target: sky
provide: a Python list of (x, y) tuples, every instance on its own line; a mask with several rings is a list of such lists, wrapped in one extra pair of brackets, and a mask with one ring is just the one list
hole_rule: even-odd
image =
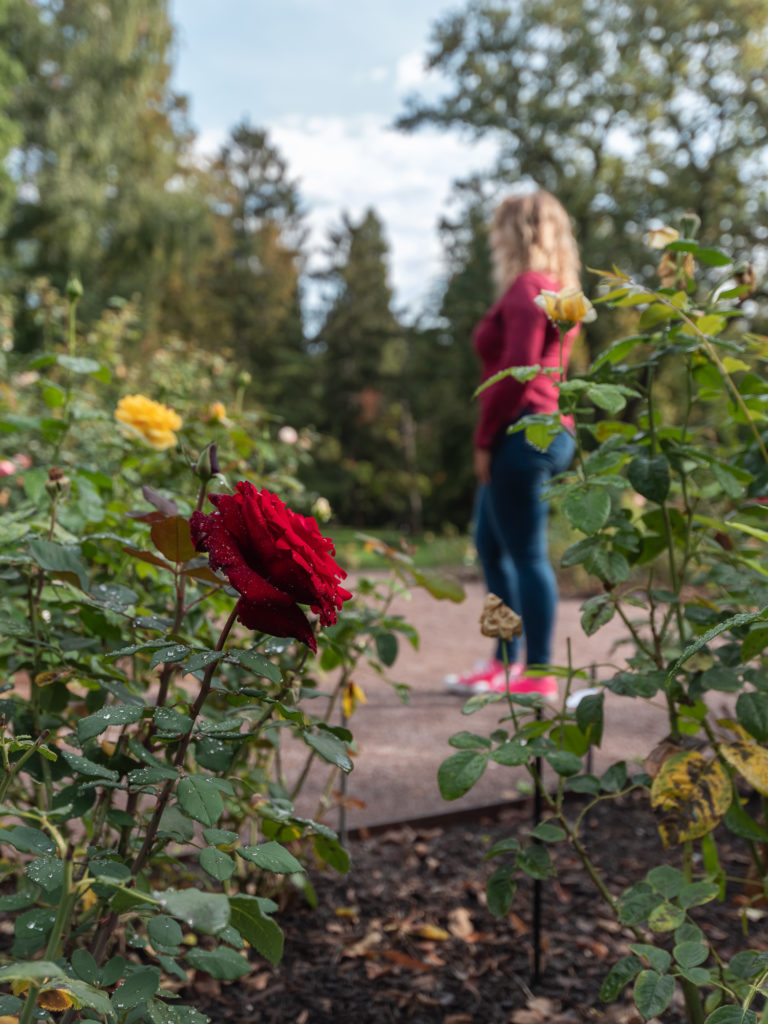
[(458, 134), (423, 129), (411, 134), (394, 131), (391, 123), (404, 110), (403, 99), (410, 91), (435, 96), (441, 85), (423, 67), (434, 21), (457, 8), (454, 0), (171, 0), (171, 16), (177, 31), (174, 88), (189, 97), (191, 120), (198, 134), (197, 147), (202, 154), (213, 153), (234, 125), (247, 118), (254, 127), (265, 129), (286, 160), (307, 209), (311, 249), (321, 251), (328, 228), (339, 224), (343, 210), (356, 219), (371, 205), (382, 218), (390, 248), (390, 278), (397, 308), (416, 315), (439, 282), (441, 267), (437, 223), (446, 206), (452, 181), (493, 163), (494, 147)]

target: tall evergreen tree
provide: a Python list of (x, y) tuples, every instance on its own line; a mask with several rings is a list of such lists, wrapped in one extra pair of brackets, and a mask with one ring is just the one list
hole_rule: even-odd
[(416, 478), (412, 415), (403, 383), (409, 356), (407, 338), (392, 310), (392, 294), (387, 278), (387, 247), (381, 222), (374, 211), (369, 209), (357, 224), (345, 216), (341, 229), (332, 235), (331, 268), (325, 276), (334, 293), (314, 343), (317, 349), (317, 426), (331, 441), (325, 448), (326, 459), (337, 464), (329, 496), (338, 514), (347, 522), (371, 525), (396, 522), (407, 523), (418, 515), (418, 482)]
[(200, 271), (200, 294), (203, 305), (197, 323), (205, 322), (205, 331), (219, 345), (231, 348), (240, 362), (253, 371), (255, 392), (264, 403), (289, 417), (294, 414), (300, 392), (306, 390), (307, 373), (299, 288), (304, 227), (297, 184), (289, 178), (286, 162), (264, 132), (244, 122), (235, 127), (211, 167), (210, 181), (216, 240), (209, 259)]
[(42, 0), (14, 0), (5, 27), (4, 48), (25, 68), (26, 78), (16, 89), (9, 109), (24, 129), (14, 170), (19, 188), (6, 240), (10, 255), (24, 276), (45, 275), (61, 286), (71, 272), (81, 275), (86, 289), (84, 309), (97, 310), (113, 292), (140, 294), (150, 315), (161, 306), (165, 280), (177, 262), (187, 256), (205, 226), (205, 205), (182, 188), (184, 160), (192, 136), (187, 124), (185, 103), (170, 90), (172, 30), (165, 0), (68, 0), (59, 4)]

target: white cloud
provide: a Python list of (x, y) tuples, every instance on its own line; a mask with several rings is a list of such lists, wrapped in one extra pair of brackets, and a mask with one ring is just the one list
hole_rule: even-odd
[(357, 218), (370, 206), (382, 217), (391, 249), (391, 278), (397, 302), (416, 313), (440, 274), (440, 250), (436, 227), (454, 180), (491, 164), (497, 150), (492, 142), (471, 142), (429, 129), (410, 135), (392, 130), (383, 118), (366, 115), (351, 118), (333, 117), (287, 117), (269, 124), (270, 137), (286, 158), (291, 175), (299, 178), (300, 192), (308, 209), (312, 246), (321, 247), (329, 227), (338, 224), (342, 210)]
[(425, 66), (424, 56), (421, 51), (415, 51), (406, 54), (399, 58), (396, 64), (395, 79), (398, 91), (403, 92), (415, 89), (422, 85), (429, 76)]

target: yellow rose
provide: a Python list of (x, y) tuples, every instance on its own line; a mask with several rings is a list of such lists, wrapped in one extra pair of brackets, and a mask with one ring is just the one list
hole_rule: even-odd
[(649, 230), (644, 237), (645, 244), (651, 248), (656, 249), (663, 249), (669, 244), (675, 241), (679, 238), (679, 231), (664, 224), (661, 228)]
[(223, 403), (219, 401), (211, 403), (208, 409), (207, 418), (212, 421), (223, 423), (226, 419), (226, 409)]
[(534, 303), (545, 312), (550, 319), (558, 322), (574, 324), (579, 322), (586, 323), (591, 322), (596, 319), (596, 312), (590, 301), (579, 288), (569, 287), (556, 292), (548, 290), (542, 290), (539, 295), (534, 298)]
[(181, 428), (182, 420), (173, 409), (140, 395), (128, 395), (119, 400), (115, 414), (115, 418), (132, 432), (138, 435), (152, 447), (158, 450), (170, 448), (176, 444), (175, 432)]

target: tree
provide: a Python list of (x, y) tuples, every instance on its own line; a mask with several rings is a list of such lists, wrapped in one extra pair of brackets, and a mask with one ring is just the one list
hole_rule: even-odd
[(200, 269), (197, 307), (199, 312), (191, 328), (203, 331), (220, 346), (230, 348), (242, 365), (253, 371), (255, 392), (261, 401), (290, 417), (296, 408), (297, 392), (306, 389), (306, 357), (300, 304), (299, 277), (304, 236), (303, 217), (297, 185), (288, 175), (287, 164), (264, 130), (257, 129), (244, 122), (235, 127), (211, 167), (209, 204), (215, 223), (215, 240), (210, 257)]
[[(340, 517), (347, 522), (360, 525), (411, 524), (420, 516), (420, 482), (416, 472), (415, 427), (405, 384), (409, 354), (408, 340), (391, 309), (392, 295), (387, 278), (387, 246), (379, 218), (370, 208), (357, 224), (345, 215), (342, 227), (331, 236), (331, 265), (324, 277), (334, 290), (325, 317), (313, 344), (317, 351), (316, 425), (327, 438), (324, 446), (327, 494)], [(327, 474), (328, 462), (336, 463), (334, 474)]]
[(446, 273), (446, 284), (440, 308), (438, 325), (423, 330), (415, 337), (412, 375), (418, 383), (414, 400), (420, 431), (420, 467), (430, 481), (430, 499), (425, 511), (426, 524), (436, 529), (451, 523), (465, 528), (470, 521), (475, 483), (472, 458), (472, 436), (478, 409), (471, 393), (479, 379), (479, 365), (471, 340), (474, 328), (494, 300), (487, 226), (492, 207), (492, 197), (481, 181), (476, 179), (454, 188), (457, 213), (442, 220), (440, 227)]
[(768, 238), (768, 231), (758, 215), (768, 196), (768, 79), (768, 4), (763, 0), (700, 0), (695, 4), (627, 3), (622, 0), (494, 0), (469, 3), (462, 13), (448, 15), (435, 25), (427, 65), (444, 76), (446, 91), (434, 101), (412, 96), (398, 124), (409, 131), (425, 124), (463, 128), (476, 135), (493, 134), (500, 140), (500, 155), (493, 176), (506, 183), (529, 180), (557, 194), (573, 217), (586, 266), (599, 266), (618, 257), (649, 264), (638, 244), (651, 218), (669, 219), (690, 208), (703, 219), (702, 242), (718, 240), (747, 257)]
[[(22, 67), (4, 48), (0, 48), (0, 237), (4, 231), (5, 217), (13, 195), (13, 182), (6, 166), (6, 159), (20, 138), (20, 127), (7, 113), (13, 89), (21, 79)], [(10, 15), (11, 5), (15, 0), (0, 0), (0, 38), (5, 35)]]
[(149, 322), (162, 304), (167, 276), (196, 248), (205, 229), (206, 210), (202, 200), (183, 187), (185, 162), (192, 134), (187, 125), (185, 102), (170, 90), (170, 49), (173, 36), (165, 0), (65, 0), (13, 0), (5, 26), (5, 48), (25, 69), (25, 78), (14, 91), (9, 112), (24, 129), (13, 171), (19, 188), (6, 239), (7, 252), (24, 278), (45, 274), (60, 288), (70, 273), (78, 273), (85, 284), (84, 312), (99, 310), (112, 293), (141, 295)]

